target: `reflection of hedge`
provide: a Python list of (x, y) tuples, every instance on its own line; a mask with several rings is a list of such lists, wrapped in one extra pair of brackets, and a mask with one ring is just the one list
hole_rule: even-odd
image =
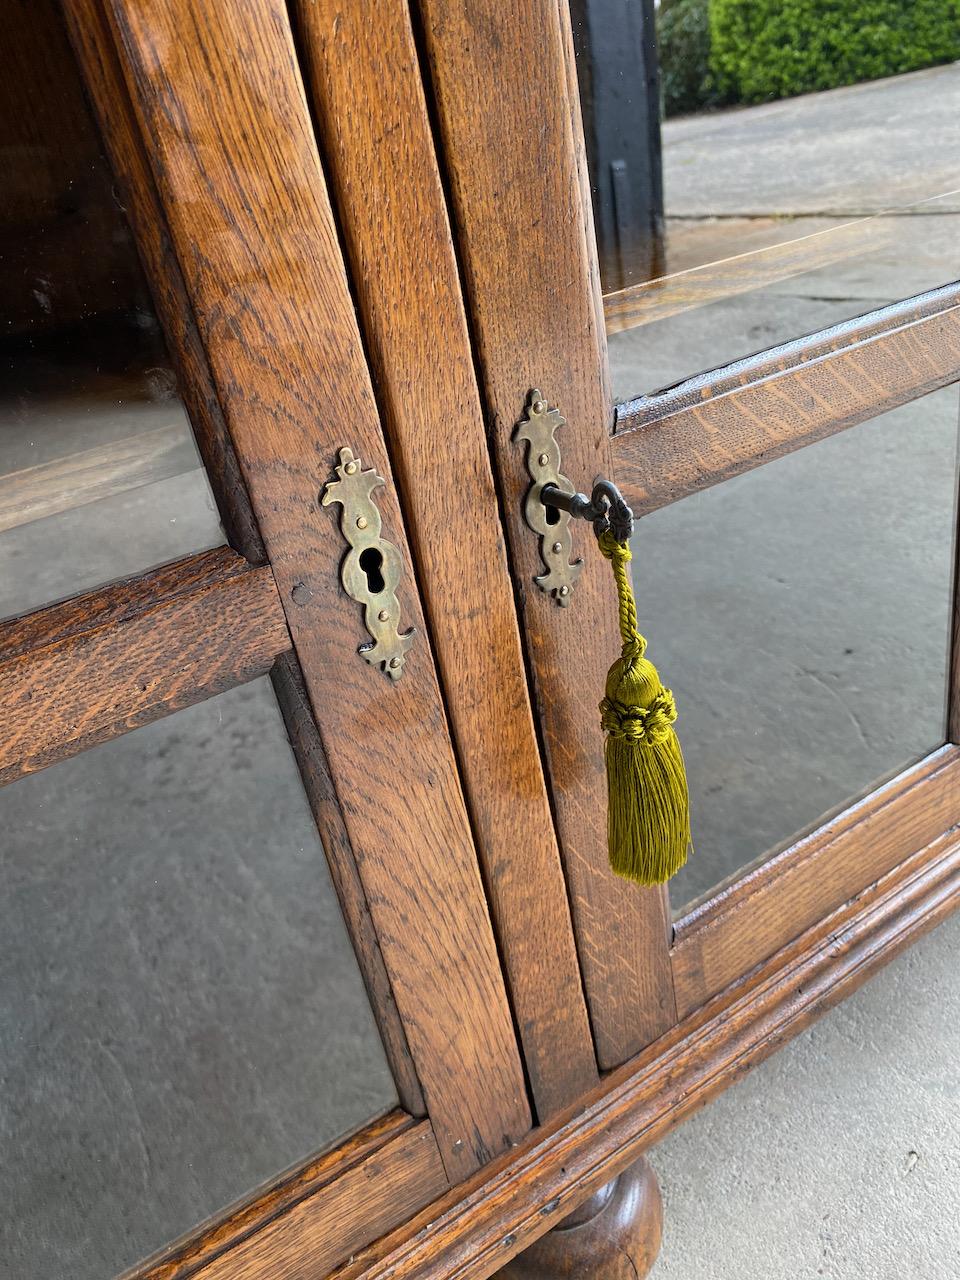
[(709, 62), (723, 97), (728, 101), (757, 102), (874, 79), (960, 58), (960, 0), (709, 0), (709, 20), (711, 39)]
[(664, 113), (670, 115), (698, 110), (713, 99), (713, 80), (710, 70), (710, 23), (707, 0), (662, 0), (657, 16), (657, 38)]

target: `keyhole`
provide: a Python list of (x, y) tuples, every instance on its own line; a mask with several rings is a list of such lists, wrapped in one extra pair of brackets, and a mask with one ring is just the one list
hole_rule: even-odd
[(380, 551), (374, 547), (369, 547), (360, 552), (359, 563), (367, 578), (369, 592), (374, 595), (383, 591), (385, 586), (384, 578), (382, 573), (383, 557)]
[(545, 505), (545, 522), (552, 526), (557, 524), (560, 519), (560, 509), (549, 505)]

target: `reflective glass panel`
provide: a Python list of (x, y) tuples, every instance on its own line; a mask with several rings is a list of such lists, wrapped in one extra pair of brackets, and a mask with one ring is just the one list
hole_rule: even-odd
[(103, 582), (223, 542), (223, 536), (113, 178), (92, 119), (56, 0), (5, 6), (0, 62), (0, 477), (0, 617), (20, 613)]
[(678, 699), (680, 736), (690, 775), (695, 850), (687, 866), (670, 885), (676, 907), (699, 898), (771, 850), (818, 824), (823, 815), (853, 800), (943, 742), (955, 520), (958, 393), (949, 388), (648, 515), (638, 522), (633, 562), (641, 619), (652, 657)]
[(852, 0), (808, 7), (816, 16), (790, 27), (799, 7), (751, 0), (572, 0), (571, 5), (616, 399), (622, 400), (652, 391), (699, 372), (960, 278), (960, 61), (960, 28), (949, 6), (884, 5), (884, 20), (872, 26)]
[(269, 680), (261, 679), (112, 741), (0, 790), (0, 1246), (0, 1275), (23, 1280), (105, 1280), (334, 1139), (396, 1104), (396, 1093)]

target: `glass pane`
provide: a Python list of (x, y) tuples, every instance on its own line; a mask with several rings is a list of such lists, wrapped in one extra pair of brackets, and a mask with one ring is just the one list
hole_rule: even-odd
[(0, 617), (11, 615), (224, 540), (139, 264), (135, 247), (84, 94), (56, 0), (5, 6), (0, 84), (0, 315)]
[(817, 825), (824, 814), (849, 802), (943, 742), (955, 519), (958, 393), (951, 387), (644, 517), (636, 528), (634, 568), (642, 629), (650, 640), (650, 655), (677, 696), (681, 737), (691, 785), (694, 855), (670, 887), (675, 907), (700, 897), (774, 847)]
[(954, 5), (942, 0), (920, 7), (882, 2), (783, 5), (774, 0), (571, 0), (608, 326), (614, 391), (618, 400), (646, 393), (699, 372), (959, 278), (960, 274), (960, 61), (960, 32)]
[(395, 1090), (269, 681), (262, 679), (129, 734), (0, 790), (0, 938), (0, 1199), (0, 1274), (26, 1280), (104, 1280), (323, 1145), (396, 1104)]

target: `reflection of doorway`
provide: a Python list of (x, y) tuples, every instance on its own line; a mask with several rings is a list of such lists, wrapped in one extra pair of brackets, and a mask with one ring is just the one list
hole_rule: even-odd
[(664, 203), (662, 173), (659, 72), (655, 37), (654, 0), (572, 0), (570, 5), (601, 273), (606, 291), (617, 290), (664, 274), (663, 237)]

